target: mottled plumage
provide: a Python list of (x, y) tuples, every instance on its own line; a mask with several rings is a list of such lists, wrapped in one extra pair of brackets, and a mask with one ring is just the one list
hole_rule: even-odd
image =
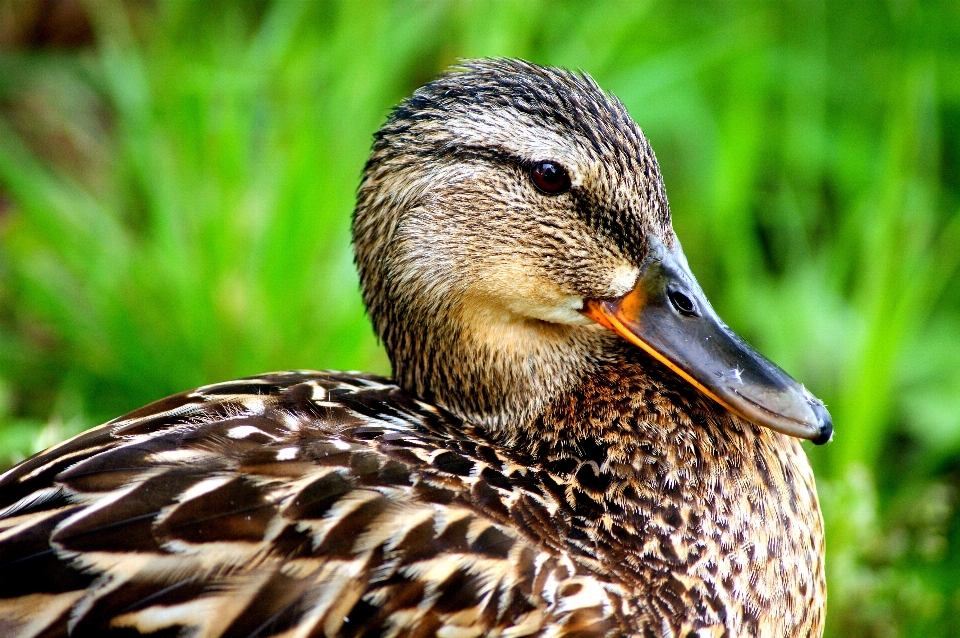
[[(359, 192), (354, 234), (365, 299), (394, 366), (397, 382), (357, 373), (287, 372), (213, 385), (159, 401), (49, 449), (0, 477), (0, 636), (442, 636), (820, 636), (824, 617), (823, 531), (812, 472), (798, 440), (734, 415), (704, 386), (592, 320), (591, 300), (626, 299), (642, 280), (655, 245), (681, 257), (655, 157), (623, 106), (584, 76), (514, 61), (476, 61), (424, 87), (397, 109), (379, 134)], [(571, 190), (553, 197), (530, 187), (529, 168), (544, 159), (561, 163), (570, 174)], [(680, 273), (695, 303), (702, 293)], [(804, 392), (799, 402), (819, 406)]]

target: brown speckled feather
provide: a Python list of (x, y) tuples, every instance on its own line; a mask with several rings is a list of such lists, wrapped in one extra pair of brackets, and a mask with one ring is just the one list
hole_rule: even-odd
[[(396, 381), (333, 371), (276, 373), (207, 387), (164, 399), (40, 453), (0, 477), (0, 636), (23, 638), (154, 636), (184, 638), (349, 637), (589, 637), (821, 636), (825, 594), (822, 524), (812, 472), (798, 440), (736, 417), (691, 384), (587, 312), (603, 300), (621, 300), (641, 289), (650, 255), (679, 268), (672, 284), (701, 296), (673, 232), (662, 179), (650, 146), (622, 104), (585, 76), (511, 60), (473, 61), (425, 86), (399, 106), (378, 134), (360, 187), (353, 229), (364, 299), (393, 364)], [(545, 162), (564, 171), (566, 187), (550, 193), (531, 183), (534, 168)], [(696, 319), (666, 307), (679, 331)], [(805, 390), (798, 394), (801, 408), (821, 405)], [(729, 373), (742, 382), (738, 358)]]
[(216, 385), (166, 399), (45, 452), (3, 476), (0, 487), (0, 636), (122, 635), (125, 628), (158, 635), (248, 636), (325, 635), (356, 636), (607, 635), (619, 625), (621, 585), (596, 579), (562, 550), (536, 541), (556, 528), (549, 512), (561, 506), (537, 479), (537, 470), (510, 460), (504, 449), (491, 443), (450, 440), (450, 429), (462, 424), (379, 378), (330, 373), (284, 373)]
[[(811, 529), (796, 512), (816, 508), (812, 476), (791, 469), (802, 452), (795, 442), (748, 425), (720, 428), (650, 417), (652, 404), (666, 417), (699, 400), (682, 385), (633, 391), (628, 371), (574, 393), (544, 417), (542, 438), (503, 445), (378, 378), (330, 373), (283, 373), (210, 386), (160, 401), (41, 454), (4, 476), (0, 484), (0, 636), (122, 635), (125, 628), (152, 635), (279, 636), (295, 635), (592, 636), (642, 635), (689, 605), (701, 611), (696, 624), (679, 622), (663, 635), (685, 635), (691, 630), (738, 628), (738, 635), (775, 635), (774, 626), (819, 627), (823, 617), (789, 592), (823, 589), (819, 518)], [(578, 430), (557, 429), (572, 413), (587, 416)], [(720, 503), (710, 487), (718, 482), (738, 488)], [(595, 405), (608, 406), (603, 414), (589, 414)]]

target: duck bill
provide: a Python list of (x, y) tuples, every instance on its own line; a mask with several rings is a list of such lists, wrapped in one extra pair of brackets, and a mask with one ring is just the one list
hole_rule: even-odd
[(831, 418), (824, 405), (784, 371), (759, 353), (725, 325), (713, 310), (689, 269), (681, 250), (671, 251), (657, 239), (651, 239), (647, 257), (642, 265), (638, 281), (633, 290), (618, 299), (587, 300), (584, 305), (584, 314), (650, 354), (706, 395), (732, 412), (753, 423), (789, 435), (810, 440), (819, 445), (831, 440), (833, 430)]

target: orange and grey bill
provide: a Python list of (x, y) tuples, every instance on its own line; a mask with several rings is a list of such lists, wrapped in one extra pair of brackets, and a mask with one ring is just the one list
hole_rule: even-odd
[(824, 405), (789, 375), (754, 349), (725, 325), (716, 314), (689, 270), (679, 248), (673, 252), (656, 239), (651, 239), (635, 288), (617, 299), (595, 299), (584, 302), (583, 314), (645, 351), (720, 405), (752, 423), (789, 435), (810, 440), (818, 445), (832, 439), (832, 421)]

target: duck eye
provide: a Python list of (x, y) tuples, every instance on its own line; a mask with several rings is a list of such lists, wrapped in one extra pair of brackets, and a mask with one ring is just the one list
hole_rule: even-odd
[(557, 163), (549, 161), (545, 161), (539, 163), (534, 166), (531, 172), (531, 179), (536, 187), (542, 192), (546, 194), (553, 195), (561, 194), (569, 189), (571, 184), (570, 179), (565, 169)]
[(672, 289), (668, 291), (668, 296), (675, 309), (681, 314), (685, 316), (697, 316), (696, 308), (693, 302), (688, 296), (677, 290)]

